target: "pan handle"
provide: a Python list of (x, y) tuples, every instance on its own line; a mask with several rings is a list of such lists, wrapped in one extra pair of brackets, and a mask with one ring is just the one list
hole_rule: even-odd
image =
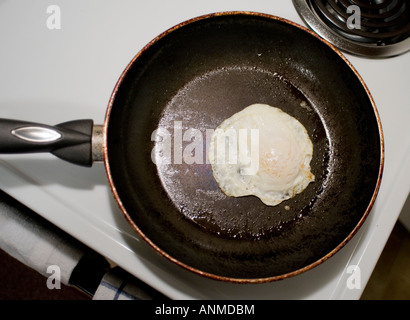
[[(23, 121), (7, 119), (0, 119), (0, 153), (8, 154), (25, 153), (49, 152), (60, 158), (69, 162), (83, 166), (91, 166), (93, 162), (93, 135), (94, 127), (93, 120), (79, 120), (71, 121), (52, 126), (42, 124)], [(101, 158), (102, 152), (99, 152), (100, 156), (96, 156)], [(98, 129), (102, 126), (94, 126)]]

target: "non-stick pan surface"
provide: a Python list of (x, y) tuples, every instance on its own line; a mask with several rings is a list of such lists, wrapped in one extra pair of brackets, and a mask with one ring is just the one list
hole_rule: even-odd
[[(350, 64), (333, 48), (307, 30), (282, 19), (254, 13), (223, 13), (194, 19), (169, 30), (154, 40), (135, 57), (121, 77), (113, 93), (106, 116), (106, 143), (105, 158), (108, 175), (116, 198), (126, 217), (138, 233), (165, 257), (190, 270), (217, 279), (241, 282), (260, 282), (286, 278), (315, 266), (335, 253), (352, 237), (369, 213), (379, 188), (383, 164), (383, 139), (376, 109), (366, 87)], [(218, 187), (207, 159), (207, 129), (214, 129), (226, 118), (254, 103), (265, 103), (282, 109), (299, 120), (306, 128), (315, 148), (311, 164), (316, 180), (302, 193), (276, 206), (266, 206), (258, 198), (251, 196), (237, 198), (224, 195)], [(190, 128), (200, 130), (203, 146), (202, 163), (186, 163), (183, 152), (195, 152), (188, 147), (195, 140), (182, 141), (182, 148), (173, 148), (171, 163), (161, 162), (160, 148), (165, 138), (158, 133), (165, 129), (170, 133), (174, 146)]]

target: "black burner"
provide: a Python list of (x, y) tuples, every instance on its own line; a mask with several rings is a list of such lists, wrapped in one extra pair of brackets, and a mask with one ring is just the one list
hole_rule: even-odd
[(341, 49), (351, 53), (376, 57), (385, 57), (404, 53), (410, 49), (410, 3), (406, 0), (328, 0), (293, 0), (295, 6), (301, 16), (310, 27), (320, 35)]

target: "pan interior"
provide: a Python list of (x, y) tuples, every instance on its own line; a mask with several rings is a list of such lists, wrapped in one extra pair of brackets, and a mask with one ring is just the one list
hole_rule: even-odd
[[(366, 213), (378, 182), (381, 154), (379, 129), (373, 106), (366, 91), (353, 71), (330, 47), (303, 30), (279, 20), (257, 15), (235, 14), (201, 19), (182, 26), (160, 38), (139, 55), (127, 71), (113, 99), (108, 125), (107, 145), (109, 168), (115, 190), (124, 208), (124, 212), (138, 232), (159, 251), (185, 267), (219, 277), (239, 279), (277, 278), (304, 268), (326, 256), (352, 234)], [(314, 145), (314, 153), (311, 165), (316, 179), (305, 191), (275, 207), (266, 206), (257, 198), (252, 196), (236, 198), (225, 196), (218, 187), (207, 159), (207, 130), (214, 129), (225, 119), (252, 103), (266, 103), (280, 108), (300, 121), (305, 127)], [(164, 157), (164, 144), (171, 140), (171, 152)], [(194, 139), (190, 129), (198, 130)], [(189, 163), (194, 157), (198, 163)]]
[[(309, 212), (315, 201), (319, 198), (328, 174), (329, 143), (325, 128), (320, 116), (306, 96), (282, 76), (267, 70), (244, 64), (240, 66), (230, 66), (211, 71), (187, 83), (170, 101), (165, 108), (158, 126), (155, 147), (156, 162), (160, 179), (168, 195), (182, 214), (207, 230), (224, 237), (254, 240), (280, 233), (285, 226), (295, 223)], [(219, 188), (213, 176), (207, 155), (211, 133), (224, 119), (253, 103), (263, 103), (278, 107), (299, 120), (305, 125), (315, 146), (314, 158), (311, 164), (317, 181), (302, 193), (276, 206), (267, 206), (257, 198), (252, 196), (236, 198), (226, 196)], [(173, 148), (166, 149), (170, 141)]]

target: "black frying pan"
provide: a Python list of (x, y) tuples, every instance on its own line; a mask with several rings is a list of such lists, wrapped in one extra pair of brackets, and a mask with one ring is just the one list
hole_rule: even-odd
[[(103, 129), (103, 158), (113, 193), (126, 218), (136, 231), (158, 252), (184, 268), (211, 278), (236, 282), (263, 282), (286, 278), (310, 269), (333, 255), (353, 236), (369, 214), (380, 185), (384, 156), (382, 131), (376, 108), (366, 86), (352, 66), (335, 48), (306, 29), (283, 19), (263, 14), (239, 12), (231, 12), (203, 16), (183, 23), (161, 34), (136, 55), (119, 79), (110, 100)], [(274, 207), (264, 205), (258, 198), (251, 196), (237, 198), (224, 196), (213, 177), (210, 164), (206, 163), (206, 130), (215, 128), (225, 119), (254, 102), (277, 106), (299, 120), (305, 126), (314, 145), (314, 152), (311, 167), (316, 179), (302, 193)], [(45, 126), (33, 133), (36, 124), (21, 124), (4, 120), (1, 131), (7, 138), (0, 145), (2, 152), (11, 152), (16, 144), (22, 151), (38, 149), (51, 152), (63, 158), (86, 165), (92, 164), (91, 148), (98, 149), (99, 144), (91, 143), (92, 122), (75, 122), (52, 127)], [(155, 165), (151, 156), (160, 149), (161, 138), (152, 133), (159, 129), (167, 129), (175, 139), (190, 128), (200, 129), (203, 134), (203, 164), (172, 163)], [(64, 136), (68, 134), (75, 136), (76, 143)], [(193, 141), (183, 141), (183, 150)], [(181, 123), (181, 128), (175, 129), (175, 123)], [(173, 158), (181, 150), (173, 150)], [(44, 135), (49, 141), (41, 141)]]

